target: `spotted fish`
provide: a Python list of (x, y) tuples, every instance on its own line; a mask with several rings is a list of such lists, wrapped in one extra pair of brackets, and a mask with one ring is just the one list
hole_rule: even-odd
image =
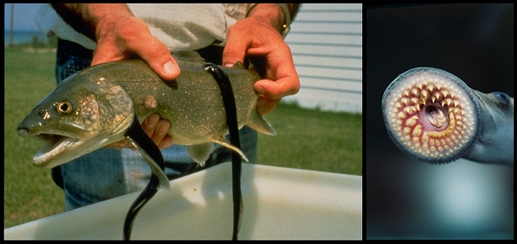
[[(34, 157), (34, 166), (51, 167), (66, 163), (73, 159), (117, 141), (122, 140), (135, 117), (141, 121), (155, 112), (172, 124), (168, 133), (172, 137), (175, 144), (188, 145), (188, 152), (194, 161), (203, 165), (213, 149), (213, 143), (217, 143), (239, 153), (243, 159), (247, 160), (242, 151), (230, 144), (223, 136), (228, 133), (225, 111), (220, 90), (213, 76), (204, 70), (204, 61), (195, 51), (178, 51), (173, 54), (182, 72), (177, 79), (172, 81), (162, 81), (144, 61), (137, 59), (116, 61), (89, 67), (69, 77), (38, 103), (19, 125), (17, 129), (20, 136), (38, 138), (46, 143)], [(233, 87), (238, 119), (238, 127), (248, 126), (264, 134), (275, 135), (275, 129), (257, 112), (256, 105), (259, 95), (254, 89), (254, 83), (260, 78), (256, 71), (244, 68), (242, 64), (238, 63), (231, 68), (219, 67), (228, 75)], [(161, 188), (169, 188), (169, 183), (163, 171), (151, 162), (153, 173), (158, 174)]]

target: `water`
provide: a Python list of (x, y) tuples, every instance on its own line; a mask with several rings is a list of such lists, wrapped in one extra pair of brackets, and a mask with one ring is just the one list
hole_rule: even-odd
[[(38, 30), (39, 31), (23, 30), (14, 30), (13, 33), (13, 43), (16, 44), (28, 43), (32, 43), (33, 37), (36, 36), (40, 42), (48, 43), (48, 39), (43, 33)], [(9, 30), (5, 30), (4, 33), (4, 45), (8, 45), (10, 40), (9, 34)]]

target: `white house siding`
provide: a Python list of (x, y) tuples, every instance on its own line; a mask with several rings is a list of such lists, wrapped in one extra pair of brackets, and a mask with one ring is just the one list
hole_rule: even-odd
[(362, 4), (303, 4), (300, 10), (291, 26), (291, 30), (285, 40), (291, 49), (296, 69), (300, 78), (301, 88), (298, 94), (283, 98), (284, 101), (296, 101), (303, 107), (314, 108), (318, 107), (324, 110), (353, 112), (362, 114)]

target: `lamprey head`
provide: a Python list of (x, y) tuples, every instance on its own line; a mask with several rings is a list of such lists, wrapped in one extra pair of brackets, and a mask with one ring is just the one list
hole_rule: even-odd
[(414, 68), (398, 76), (388, 87), (383, 95), (382, 104), (383, 117), (390, 137), (400, 149), (416, 159), (432, 163), (447, 163), (464, 156), (468, 153), (476, 136), (478, 125), (477, 102), (470, 88), (457, 77), (445, 71), (433, 68)]

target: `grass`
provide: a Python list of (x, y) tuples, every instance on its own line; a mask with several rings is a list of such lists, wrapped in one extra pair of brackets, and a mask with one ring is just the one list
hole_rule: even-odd
[(5, 49), (4, 90), (5, 94), (4, 117), (4, 228), (59, 213), (64, 211), (63, 194), (61, 190), (53, 184), (48, 170), (31, 166), (32, 158), (42, 145), (40, 142), (19, 137), (16, 133), (16, 126), (37, 102), (55, 87), (53, 67), (55, 60), (54, 53), (50, 52), (36, 54), (17, 49)]
[[(54, 69), (55, 53), (39, 50), (35, 52), (25, 51), (20, 48), (6, 48), (4, 52), (5, 65), (4, 78), (5, 99), (4, 112), (4, 229), (9, 227), (64, 212), (63, 191), (51, 181), (49, 170), (31, 166), (32, 158), (43, 143), (33, 140), (19, 137), (16, 133), (16, 127), (33, 106), (55, 87)], [(279, 134), (275, 137), (259, 135), (258, 157), (261, 164), (302, 169), (362, 175), (362, 116), (357, 114), (337, 113), (303, 109), (293, 104), (281, 104), (271, 113), (265, 116)]]
[(279, 134), (275, 137), (259, 134), (258, 159), (259, 163), (268, 165), (349, 174), (362, 175), (362, 116), (357, 114), (326, 112), (301, 108), (295, 104), (289, 104), (281, 103), (272, 113), (265, 116)]

